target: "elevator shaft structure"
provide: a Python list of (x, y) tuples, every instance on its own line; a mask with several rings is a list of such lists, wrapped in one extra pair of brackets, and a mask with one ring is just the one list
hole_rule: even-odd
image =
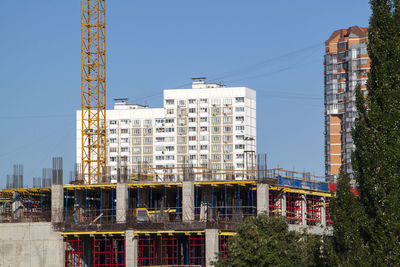
[(105, 56), (105, 0), (81, 0), (81, 61), (82, 111), (82, 125), (81, 129), (82, 133), (82, 149), (81, 154), (82, 162), (81, 167), (82, 179), (85, 184), (93, 184), (100, 183), (106, 174), (106, 90), (105, 65), (106, 61)]

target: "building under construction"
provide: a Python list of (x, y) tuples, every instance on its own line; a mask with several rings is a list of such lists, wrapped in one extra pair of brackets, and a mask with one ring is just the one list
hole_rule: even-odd
[(262, 212), (266, 212), (271, 216), (286, 216), (292, 230), (300, 230), (304, 228), (315, 234), (329, 233), (331, 224), (329, 202), (334, 193), (335, 185), (314, 177), (307, 173), (300, 173), (278, 169), (259, 169), (245, 174), (246, 179), (220, 181), (208, 176), (192, 180), (190, 175), (185, 175), (182, 180), (173, 182), (149, 182), (146, 175), (137, 181), (127, 180), (112, 184), (54, 184), (49, 187), (23, 188), (13, 188), (0, 190), (0, 266), (165, 266), (208, 266), (219, 257), (230, 257), (225, 243), (233, 236), (239, 223)]

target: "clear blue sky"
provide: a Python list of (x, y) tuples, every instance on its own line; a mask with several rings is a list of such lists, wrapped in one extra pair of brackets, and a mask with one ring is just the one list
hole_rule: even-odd
[[(294, 1), (250, 0), (206, 0), (200, 1), (184, 0), (107, 0), (106, 20), (107, 72), (107, 105), (112, 108), (113, 98), (128, 97), (131, 102), (147, 104), (156, 107), (162, 106), (162, 89), (175, 87), (190, 83), (190, 77), (204, 76), (224, 82), (231, 86), (247, 86), (257, 90), (258, 152), (268, 153), (269, 166), (308, 171), (322, 176), (324, 172), (323, 120), (323, 43), (334, 30), (355, 25), (368, 26), (370, 11), (367, 0), (338, 0), (334, 2), (316, 0)], [(25, 165), (25, 184), (31, 184), (32, 177), (41, 176), (42, 167), (51, 167), (51, 156), (64, 156), (64, 172), (72, 171), (75, 160), (75, 112), (80, 106), (80, 0), (19, 0), (1, 0), (0, 8), (0, 188), (5, 185), (6, 175), (12, 173), (12, 165), (17, 162)]]

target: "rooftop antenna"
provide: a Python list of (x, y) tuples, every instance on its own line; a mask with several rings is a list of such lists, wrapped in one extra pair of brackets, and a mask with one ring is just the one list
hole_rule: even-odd
[(119, 101), (124, 102), (122, 103), (127, 103), (128, 99), (129, 98), (114, 98), (113, 100), (118, 102)]
[(207, 79), (207, 77), (192, 77), (191, 79), (194, 81), (199, 81), (199, 82), (203, 81)]

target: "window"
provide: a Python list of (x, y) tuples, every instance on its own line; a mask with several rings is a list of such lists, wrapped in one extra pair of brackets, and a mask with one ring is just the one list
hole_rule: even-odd
[(151, 144), (152, 142), (152, 138), (147, 137), (145, 138), (144, 139), (144, 143), (147, 144)]
[(243, 163), (237, 163), (236, 166), (237, 164), (237, 168), (241, 169), (245, 167), (244, 166)]
[(136, 156), (134, 157), (133, 158), (133, 162), (137, 163), (140, 162), (140, 157)]
[(165, 146), (165, 150), (168, 151), (174, 151), (174, 146)]
[(186, 111), (186, 109), (182, 108), (183, 109), (179, 109), (179, 115), (185, 115)]
[(218, 136), (213, 136), (212, 139), (213, 137), (213, 142), (219, 142), (220, 141), (220, 137)]
[(200, 122), (207, 122), (208, 120), (208, 118), (206, 117), (201, 117), (200, 120)]
[(151, 120), (144, 120), (144, 125), (151, 125)]
[(196, 122), (196, 118), (192, 117), (190, 117), (189, 120), (189, 122)]
[(110, 161), (112, 162), (115, 162), (117, 157), (110, 157)]
[(235, 149), (244, 149), (244, 144), (236, 144), (235, 147)]
[(215, 133), (219, 133), (220, 129), (220, 127), (216, 126), (214, 127), (213, 128), (213, 132)]
[(174, 109), (167, 109), (167, 114), (174, 114)]
[(231, 151), (232, 150), (232, 146), (230, 145), (224, 145), (224, 151)]
[(158, 123), (164, 123), (164, 119), (156, 119), (155, 122)]
[(207, 150), (208, 148), (208, 146), (206, 145), (200, 145), (200, 150)]
[(220, 105), (221, 101), (220, 99), (212, 99), (211, 103), (212, 101), (212, 105)]
[(164, 156), (156, 156), (155, 159), (159, 161), (164, 160)]
[(174, 160), (175, 159), (174, 155), (166, 155), (165, 158), (165, 160)]
[(117, 147), (111, 147), (110, 150), (110, 152), (117, 152)]
[(208, 108), (200, 108), (200, 112), (203, 113), (203, 112), (207, 113), (208, 112)]
[(145, 146), (144, 149), (144, 153), (151, 153), (152, 151), (152, 147), (150, 146)]
[(178, 161), (184, 162), (185, 160), (185, 156), (178, 156)]
[(231, 123), (232, 121), (232, 117), (224, 117), (224, 123)]
[(121, 122), (121, 124), (125, 124), (123, 125), (129, 124), (130, 120), (126, 119), (122, 119)]
[(195, 132), (196, 131), (196, 127), (189, 127), (189, 132)]
[(243, 103), (244, 101), (244, 97), (236, 97), (235, 99), (236, 103)]
[(244, 135), (236, 135), (236, 139), (239, 140), (244, 140)]
[(223, 101), (224, 105), (231, 105), (232, 103), (232, 99), (228, 98), (224, 99), (224, 103)]
[(220, 146), (218, 145), (214, 145), (213, 144), (212, 149), (214, 152), (220, 151)]
[(189, 148), (189, 150), (195, 150), (198, 148), (194, 145), (190, 145)]
[(127, 134), (128, 133), (128, 129), (121, 129), (121, 134)]
[(232, 108), (228, 107), (225, 107), (224, 110), (224, 114), (231, 114), (232, 112)]
[(202, 126), (201, 128), (200, 126), (200, 131), (208, 131), (208, 127), (204, 126)]
[(220, 117), (213, 117), (212, 120), (213, 123), (220, 123)]
[(178, 146), (178, 152), (183, 153), (181, 152), (186, 152), (186, 147), (184, 146)]
[(347, 42), (339, 42), (338, 45), (338, 49), (347, 49)]
[(165, 119), (165, 123), (174, 123), (174, 119), (170, 119), (172, 118), (169, 119)]
[(180, 127), (178, 129), (178, 133), (181, 134), (185, 134), (186, 132), (186, 128)]
[(117, 139), (115, 138), (110, 138), (110, 143), (116, 143), (117, 141)]
[(136, 144), (140, 144), (140, 138), (133, 138), (133, 144), (138, 145)]
[(213, 168), (216, 169), (220, 169), (220, 164), (213, 164)]
[(243, 159), (244, 157), (244, 155), (242, 154), (236, 154), (236, 158), (239, 159)]
[(128, 143), (128, 141), (129, 143), (128, 138), (121, 138), (121, 143)]
[(150, 156), (145, 156), (144, 159), (145, 162), (152, 162), (152, 157)]
[(244, 107), (235, 107), (235, 111), (238, 112), (244, 112)]
[(207, 160), (208, 156), (207, 154), (201, 154), (200, 157), (202, 160)]
[(165, 132), (174, 132), (174, 128), (165, 128)]
[(208, 103), (208, 99), (200, 99), (200, 104), (204, 104)]
[(117, 129), (110, 129), (110, 134), (116, 134), (117, 133)]
[(220, 155), (218, 154), (214, 154), (213, 157), (214, 162), (215, 161), (219, 161), (220, 159)]
[(236, 116), (236, 121), (242, 121), (240, 122), (244, 121), (244, 116)]
[(183, 106), (185, 105), (185, 100), (179, 100), (178, 105)]
[(224, 132), (232, 132), (232, 127), (228, 126), (225, 126), (224, 128)]
[(186, 137), (179, 136), (178, 139), (178, 143), (185, 143), (186, 141)]
[(226, 142), (230, 142), (232, 140), (232, 136), (228, 135), (224, 135), (224, 141)]
[(174, 100), (172, 99), (166, 99), (166, 104), (169, 105), (173, 105), (174, 104)]
[(133, 150), (134, 153), (140, 153), (140, 148), (136, 147), (134, 147)]
[(196, 136), (189, 136), (189, 141), (196, 141)]
[(186, 119), (182, 118), (181, 118), (178, 120), (180, 125), (185, 125), (186, 123)]
[(243, 131), (244, 130), (244, 126), (243, 126), (239, 125), (241, 126), (236, 126), (236, 130), (239, 131)]
[(136, 129), (138, 128), (134, 129), (133, 130), (133, 134), (138, 135), (140, 135), (140, 129)]
[(224, 154), (224, 160), (231, 160), (232, 159), (232, 155), (230, 154)]
[(121, 147), (121, 152), (129, 152), (129, 148), (127, 147)]
[(212, 114), (215, 115), (219, 115), (220, 113), (220, 108), (213, 108), (212, 110)]
[(164, 142), (165, 141), (165, 137), (156, 137), (156, 142)]
[(191, 160), (195, 160), (196, 159), (196, 155), (189, 155), (189, 159)]
[(196, 103), (196, 99), (189, 99), (189, 104), (193, 104)]
[(189, 108), (189, 113), (196, 113), (196, 108)]

